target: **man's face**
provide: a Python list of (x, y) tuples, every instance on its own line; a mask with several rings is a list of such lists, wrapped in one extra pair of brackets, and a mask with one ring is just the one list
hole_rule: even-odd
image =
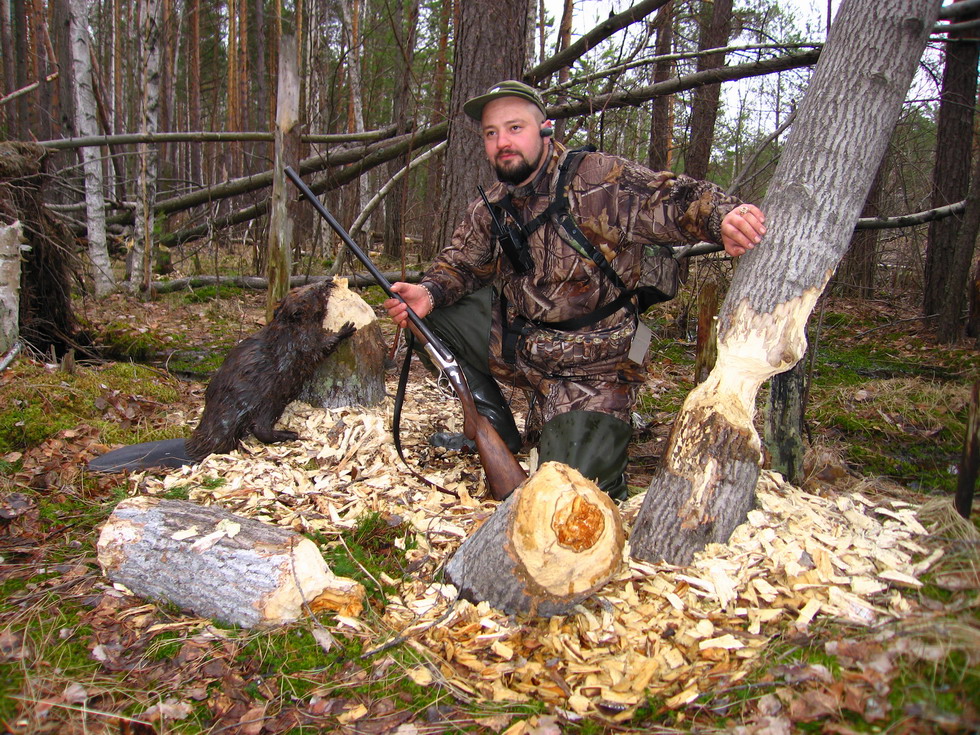
[(532, 103), (517, 97), (503, 97), (492, 101), (485, 106), (482, 115), (482, 130), (486, 154), (500, 181), (515, 185), (524, 184), (532, 180), (544, 161), (545, 141), (540, 134), (542, 119), (539, 111)]

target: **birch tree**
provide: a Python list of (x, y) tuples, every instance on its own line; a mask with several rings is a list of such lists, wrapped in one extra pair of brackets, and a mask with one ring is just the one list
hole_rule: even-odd
[[(88, 252), (95, 296), (101, 297), (113, 291), (115, 287), (106, 241), (105, 203), (103, 188), (103, 173), (99, 147), (84, 147), (80, 153), (83, 162)], [(72, 62), (73, 89), (76, 131), (81, 136), (93, 136), (99, 134), (91, 55), (91, 40), (89, 32), (89, 14), (94, 4), (89, 0), (70, 0), (70, 39)]]
[(758, 389), (766, 379), (793, 366), (806, 351), (805, 326), (812, 309), (843, 254), (899, 114), (902, 103), (940, 8), (936, 0), (844, 0), (763, 203), (769, 231), (761, 244), (741, 259), (719, 318), (717, 362), (709, 377), (689, 394), (671, 430), (661, 466), (648, 489), (630, 540), (635, 558), (685, 564), (709, 542), (725, 542), (751, 509), (761, 456), (760, 441), (752, 423)]
[[(148, 142), (138, 144), (139, 171), (137, 189), (136, 235), (132, 252), (132, 269), (130, 275), (131, 288), (149, 289), (152, 257), (153, 252), (154, 212), (157, 184), (157, 156), (156, 145)], [(161, 57), (159, 45), (162, 7), (160, 0), (142, 0), (139, 7), (141, 104), (140, 127), (142, 134), (158, 133), (160, 104), (160, 65)]]

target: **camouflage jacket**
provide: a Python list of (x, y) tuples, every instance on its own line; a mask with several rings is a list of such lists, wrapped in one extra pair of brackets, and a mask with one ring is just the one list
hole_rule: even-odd
[[(567, 188), (570, 210), (580, 229), (607, 259), (629, 289), (639, 282), (643, 243), (721, 242), (721, 219), (740, 202), (709, 183), (668, 172), (655, 172), (621, 157), (602, 153), (587, 153)], [(491, 235), (490, 214), (480, 198), (468, 205), (465, 217), (454, 233), (450, 244), (439, 254), (421, 281), (431, 291), (436, 307), (445, 306), (491, 283), (502, 289), (511, 310), (533, 320), (555, 322), (587, 314), (621, 295), (617, 288), (594, 263), (578, 254), (552, 222), (547, 222), (532, 234), (528, 243), (535, 268), (529, 273), (518, 275)], [(508, 187), (498, 182), (486, 192), (491, 202), (499, 201), (510, 188), (515, 207), (526, 223), (548, 206), (565, 148), (555, 142), (550, 161), (532, 183), (519, 187)], [(622, 312), (617, 312), (587, 329), (596, 330), (622, 323)]]

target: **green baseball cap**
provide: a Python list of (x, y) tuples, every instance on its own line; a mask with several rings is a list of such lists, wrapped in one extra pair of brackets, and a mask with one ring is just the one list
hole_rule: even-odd
[(534, 104), (541, 112), (543, 116), (547, 117), (545, 105), (538, 91), (520, 81), (508, 80), (493, 85), (482, 95), (467, 100), (463, 106), (464, 113), (479, 123), (482, 119), (483, 108), (491, 101), (501, 97), (516, 97), (524, 99)]

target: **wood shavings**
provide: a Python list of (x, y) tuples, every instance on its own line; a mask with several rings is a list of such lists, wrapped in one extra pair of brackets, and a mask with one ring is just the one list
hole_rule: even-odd
[[(909, 613), (903, 593), (942, 556), (941, 550), (929, 556), (918, 538), (926, 532), (909, 504), (850, 493), (834, 497), (816, 496), (784, 482), (777, 474), (761, 472), (754, 507), (726, 544), (712, 544), (684, 568), (630, 559), (628, 542), (621, 574), (568, 615), (546, 619), (508, 616), (486, 606), (458, 600), (455, 588), (438, 582), (437, 571), (463, 541), (492, 514), (497, 504), (485, 500), (478, 457), (431, 448), (424, 439), (433, 432), (458, 430), (462, 420), (454, 400), (431, 380), (408, 392), (403, 410), (403, 445), (415, 470), (459, 494), (458, 500), (425, 485), (406, 470), (395, 453), (389, 428), (390, 402), (374, 408), (315, 409), (297, 402), (288, 407), (281, 424), (298, 432), (303, 440), (269, 447), (249, 441), (241, 450), (157, 477), (141, 473), (131, 476), (139, 492), (162, 494), (184, 486), (195, 503), (221, 505), (239, 514), (330, 536), (354, 527), (367, 513), (380, 512), (399, 518), (415, 536), (408, 558), (420, 561), (413, 576), (399, 581), (380, 622), (338, 618), (338, 624), (354, 626), (370, 648), (399, 635), (430, 661), (407, 674), (423, 687), (436, 681), (465, 696), (500, 702), (542, 701), (569, 717), (598, 716), (614, 721), (624, 720), (651, 693), (662, 696), (667, 707), (681, 708), (695, 701), (702, 692), (736, 683), (756, 667), (770, 640), (790, 626), (805, 628), (824, 615), (867, 627)], [(619, 507), (627, 532), (632, 527), (642, 495)]]

